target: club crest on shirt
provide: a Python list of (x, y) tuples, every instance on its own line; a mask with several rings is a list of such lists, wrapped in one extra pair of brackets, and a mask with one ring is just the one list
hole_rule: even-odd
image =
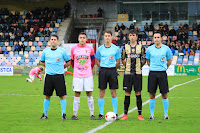
[(161, 57), (161, 61), (164, 61), (165, 57)]
[(60, 58), (55, 59), (58, 61), (56, 62), (60, 62)]
[(112, 54), (110, 57), (110, 60), (113, 60), (114, 58), (114, 56)]
[(132, 53), (136, 52), (135, 51), (135, 49), (132, 49)]

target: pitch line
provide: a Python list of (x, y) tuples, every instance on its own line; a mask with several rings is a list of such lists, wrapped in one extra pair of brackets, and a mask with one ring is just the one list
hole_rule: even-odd
[[(45, 96), (43, 95), (33, 95), (19, 94), (0, 94), (1, 95), (14, 96), (29, 96), (27, 97), (32, 96), (37, 96), (35, 97), (40, 96)], [(167, 97), (170, 99), (189, 99), (198, 98), (196, 99), (200, 98), (200, 97)], [(81, 98), (87, 98), (87, 96), (81, 96)], [(136, 97), (135, 97), (131, 97), (129, 98), (136, 99)], [(75, 97), (73, 96), (64, 96), (67, 97)], [(103, 97), (106, 98), (113, 98), (111, 97)], [(124, 97), (117, 97), (119, 98), (123, 98), (124, 100)], [(53, 97), (59, 97), (57, 96), (50, 96)], [(148, 97), (141, 97), (144, 98), (150, 98)], [(99, 97), (94, 97), (96, 99)]]
[[(104, 128), (105, 127), (111, 124), (113, 122), (105, 122), (105, 123), (93, 129), (88, 131), (87, 133), (93, 133)], [(187, 84), (200, 79), (200, 78), (196, 78), (198, 79), (191, 80), (187, 82), (176, 85), (175, 85), (172, 87), (168, 89), (171, 90), (177, 87)], [(130, 113), (136, 110), (138, 108), (136, 107), (132, 109), (127, 112)], [(143, 106), (149, 103), (149, 100), (148, 100), (141, 105)], [(161, 94), (160, 94), (156, 96), (155, 99), (161, 96)], [(119, 118), (123, 116), (124, 114), (124, 113), (120, 115)]]

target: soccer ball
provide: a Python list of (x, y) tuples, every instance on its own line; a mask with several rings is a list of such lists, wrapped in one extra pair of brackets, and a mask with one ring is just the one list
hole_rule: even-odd
[(116, 120), (116, 114), (113, 112), (107, 112), (105, 116), (105, 118), (108, 122), (112, 122)]

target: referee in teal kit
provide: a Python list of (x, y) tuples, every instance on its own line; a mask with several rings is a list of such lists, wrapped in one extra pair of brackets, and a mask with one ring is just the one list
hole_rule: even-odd
[(118, 105), (118, 99), (116, 93), (116, 89), (118, 89), (118, 86), (117, 69), (120, 64), (121, 54), (120, 50), (118, 47), (111, 43), (112, 41), (112, 32), (110, 31), (104, 31), (104, 36), (105, 44), (99, 47), (96, 54), (96, 59), (97, 65), (99, 68), (99, 78), (98, 76), (99, 82), (99, 97), (98, 102), (100, 114), (99, 115), (98, 120), (100, 120), (104, 118), (104, 113), (103, 115), (104, 110), (104, 106), (105, 100), (104, 102), (105, 91), (107, 87), (107, 83), (109, 83), (109, 88), (111, 93), (112, 99), (113, 111), (116, 115), (116, 120), (119, 120), (117, 113)]
[(155, 98), (157, 87), (158, 86), (159, 86), (160, 92), (162, 95), (162, 99), (164, 111), (164, 120), (169, 120), (168, 112), (169, 104), (167, 94), (169, 91), (167, 76), (166, 70), (171, 64), (172, 58), (173, 56), (171, 51), (169, 47), (163, 44), (161, 44), (162, 38), (161, 33), (159, 32), (155, 32), (153, 37), (155, 44), (149, 47), (146, 52), (146, 57), (148, 66), (150, 66), (149, 69), (150, 70), (148, 78), (148, 92), (150, 93), (150, 97), (149, 102), (151, 117), (150, 115), (149, 121), (154, 120), (155, 118), (154, 114), (155, 102)]
[[(50, 104), (50, 97), (51, 97), (55, 88), (56, 92), (56, 95), (60, 97), (60, 101), (62, 114), (62, 120), (66, 120), (66, 101), (65, 97), (66, 93), (66, 89), (64, 75), (64, 68), (68, 67), (70, 64), (70, 57), (67, 53), (66, 50), (58, 46), (58, 36), (55, 34), (54, 34), (49, 37), (50, 38), (49, 42), (50, 40), (51, 47), (47, 48), (42, 52), (40, 64), (45, 67), (46, 71), (46, 74), (44, 88), (44, 92), (43, 94), (45, 95), (44, 104), (44, 111), (42, 117), (39, 119), (47, 119), (48, 117), (48, 111)], [(64, 66), (64, 61), (67, 62)]]

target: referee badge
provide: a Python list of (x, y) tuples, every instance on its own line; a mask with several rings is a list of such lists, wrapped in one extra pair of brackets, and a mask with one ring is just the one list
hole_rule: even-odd
[(161, 57), (161, 61), (164, 61), (165, 57)]
[(110, 60), (113, 60), (114, 58), (114, 56), (112, 54), (110, 57)]
[(57, 58), (57, 62), (60, 62), (60, 58)]

